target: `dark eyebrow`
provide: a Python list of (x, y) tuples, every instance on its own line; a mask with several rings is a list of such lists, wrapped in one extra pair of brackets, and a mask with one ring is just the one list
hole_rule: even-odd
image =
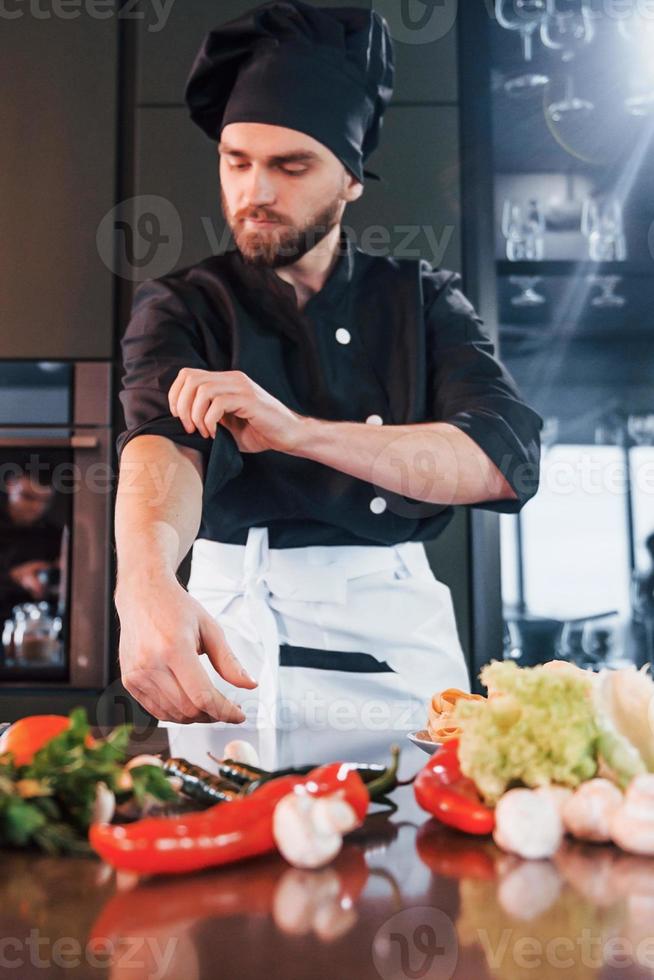
[[(312, 151), (296, 151), (287, 154), (270, 156), (266, 160), (267, 163), (278, 163), (299, 162), (319, 159), (318, 154)], [(229, 146), (221, 142), (218, 146), (218, 152), (241, 158), (249, 159), (248, 154), (244, 151), (229, 147)]]

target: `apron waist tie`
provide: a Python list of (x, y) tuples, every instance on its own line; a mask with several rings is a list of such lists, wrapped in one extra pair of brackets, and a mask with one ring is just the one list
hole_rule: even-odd
[(209, 554), (214, 554), (215, 565), (211, 580), (214, 589), (242, 595), (250, 628), (262, 647), (263, 663), (258, 680), (256, 728), (276, 728), (279, 691), (280, 642), (276, 613), (270, 603), (271, 594), (281, 599), (337, 603), (345, 607), (347, 600), (347, 580), (385, 569), (396, 568), (400, 559), (409, 567), (415, 560), (425, 562), (424, 553), (418, 557), (414, 543), (385, 548), (347, 548), (347, 559), (331, 548), (315, 547), (304, 553), (304, 560), (298, 561), (297, 549), (269, 549), (268, 527), (250, 527), (244, 548), (233, 546), (220, 547), (220, 560), (215, 559), (216, 543), (198, 540), (195, 545), (200, 549), (208, 547)]

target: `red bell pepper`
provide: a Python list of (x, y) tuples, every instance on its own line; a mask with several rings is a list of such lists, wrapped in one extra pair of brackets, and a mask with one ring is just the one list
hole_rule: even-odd
[(483, 803), (473, 781), (461, 773), (458, 756), (458, 739), (452, 739), (437, 750), (417, 776), (414, 783), (415, 797), (420, 807), (445, 824), (468, 833), (484, 835), (491, 833), (495, 824), (494, 810)]
[(338, 762), (318, 767), (303, 777), (283, 776), (265, 783), (251, 795), (188, 815), (146, 818), (127, 825), (93, 824), (89, 832), (90, 844), (100, 857), (115, 868), (146, 874), (173, 874), (226, 864), (276, 850), (272, 830), (274, 808), (282, 798), (301, 785), (304, 792), (317, 797), (340, 793), (361, 821), (365, 818), (370, 801), (385, 793), (396, 784), (398, 753), (394, 752), (393, 762), (381, 777), (366, 785), (352, 766)]

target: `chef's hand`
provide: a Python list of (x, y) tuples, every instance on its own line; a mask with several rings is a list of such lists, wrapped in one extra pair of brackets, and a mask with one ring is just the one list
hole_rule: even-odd
[(206, 438), (214, 438), (219, 423), (232, 433), (240, 450), (244, 452), (258, 452), (266, 450), (292, 452), (298, 441), (304, 418), (288, 408), (240, 371), (208, 371), (192, 368), (181, 368), (168, 393), (170, 409), (173, 416), (179, 417), (188, 433), (198, 431)]
[(115, 601), (120, 621), (119, 657), (122, 683), (138, 702), (157, 719), (184, 723), (221, 721), (239, 723), (245, 720), (244, 712), (220, 693), (214, 686), (199, 659), (199, 654), (206, 653), (216, 671), (228, 682), (238, 687), (252, 689), (257, 684), (246, 672), (227, 644), (223, 630), (196, 599), (183, 588), (176, 579), (167, 577), (116, 591)]

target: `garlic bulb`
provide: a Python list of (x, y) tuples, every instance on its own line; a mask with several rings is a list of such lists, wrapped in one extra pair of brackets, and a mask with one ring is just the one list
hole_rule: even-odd
[(227, 759), (247, 765), (259, 767), (260, 763), (258, 752), (254, 746), (245, 740), (231, 740), (225, 747), (223, 754), (223, 759)]
[(338, 794), (317, 799), (301, 792), (291, 792), (276, 804), (273, 816), (273, 837), (282, 856), (297, 868), (318, 868), (330, 862), (341, 850), (343, 835), (360, 824), (354, 809)]
[(551, 857), (558, 849), (563, 838), (563, 824), (556, 804), (550, 795), (536, 790), (518, 788), (509, 791), (500, 798), (495, 811), (496, 824), (493, 837), (498, 846), (507, 851), (525, 858), (535, 859)]
[(649, 773), (635, 777), (627, 788), (623, 804), (612, 814), (610, 822), (611, 838), (619, 847), (628, 852), (645, 855), (654, 855), (654, 775)]
[(607, 842), (611, 840), (610, 824), (612, 815), (623, 802), (623, 796), (618, 787), (607, 779), (595, 778), (581, 784), (571, 797), (564, 804), (562, 813), (565, 829), (577, 839), (598, 842)]

